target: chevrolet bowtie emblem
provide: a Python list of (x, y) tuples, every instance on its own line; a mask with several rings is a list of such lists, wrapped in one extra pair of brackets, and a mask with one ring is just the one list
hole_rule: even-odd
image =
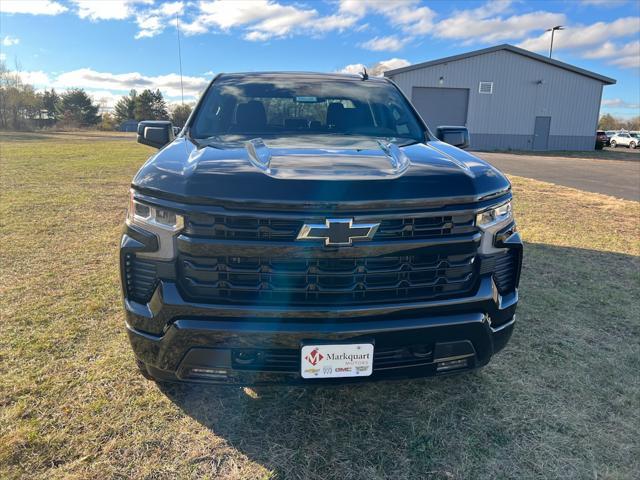
[(324, 240), (325, 246), (351, 246), (353, 241), (367, 240), (371, 240), (375, 234), (380, 224), (378, 223), (369, 223), (355, 224), (352, 219), (326, 219), (324, 224), (304, 224), (297, 237), (297, 240)]

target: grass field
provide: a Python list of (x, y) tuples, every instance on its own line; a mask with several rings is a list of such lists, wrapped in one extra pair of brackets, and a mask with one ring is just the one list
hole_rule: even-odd
[(179, 386), (160, 389), (136, 373), (124, 328), (118, 280), (117, 250), (130, 178), (152, 150), (118, 138), (0, 134), (0, 266), (0, 478), (55, 478), (378, 479), (475, 479), (506, 478), (633, 479), (640, 470), (640, 204), (515, 177), (513, 181), (517, 215), (526, 246), (517, 328), (509, 346), (482, 371), (452, 377), (329, 388), (254, 388)]

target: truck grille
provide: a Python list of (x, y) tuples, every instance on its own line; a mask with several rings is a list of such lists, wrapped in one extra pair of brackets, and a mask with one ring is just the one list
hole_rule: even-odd
[[(323, 222), (325, 218), (300, 220), (264, 218), (237, 216), (223, 216), (200, 214), (189, 215), (186, 221), (184, 233), (189, 236), (204, 237), (213, 239), (238, 240), (289, 241), (294, 241), (305, 221), (314, 223)], [(382, 220), (373, 240), (380, 240), (426, 239), (452, 235), (468, 234), (475, 231), (473, 215), (449, 215), (447, 216), (423, 217), (411, 216)]]
[(474, 286), (476, 277), (475, 273), (476, 243), (469, 243), (464, 251), (457, 250), (455, 254), (435, 253), (423, 248), (411, 254), (372, 257), (336, 258), (331, 257), (315, 258), (280, 258), (225, 256), (193, 256), (181, 252), (178, 261), (178, 276), (181, 287), (188, 297), (196, 301), (240, 304), (315, 305), (348, 305), (352, 304), (434, 299), (443, 296), (451, 297), (468, 293)]

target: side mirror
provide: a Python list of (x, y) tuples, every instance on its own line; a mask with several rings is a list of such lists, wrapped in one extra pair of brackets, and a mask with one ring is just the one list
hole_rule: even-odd
[(439, 140), (459, 148), (463, 149), (468, 147), (470, 143), (470, 136), (467, 128), (463, 126), (438, 126), (436, 132), (436, 136)]
[(142, 144), (154, 147), (160, 149), (172, 141), (175, 137), (171, 122), (169, 121), (142, 121), (138, 123), (137, 137), (137, 141)]

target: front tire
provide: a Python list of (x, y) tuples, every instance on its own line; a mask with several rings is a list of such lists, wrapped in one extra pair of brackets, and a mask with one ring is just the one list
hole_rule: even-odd
[(612, 148), (617, 148), (617, 142), (614, 140), (613, 139), (610, 143)]
[(630, 142), (628, 146), (628, 148), (633, 149), (637, 148), (636, 147), (636, 143), (634, 142)]

